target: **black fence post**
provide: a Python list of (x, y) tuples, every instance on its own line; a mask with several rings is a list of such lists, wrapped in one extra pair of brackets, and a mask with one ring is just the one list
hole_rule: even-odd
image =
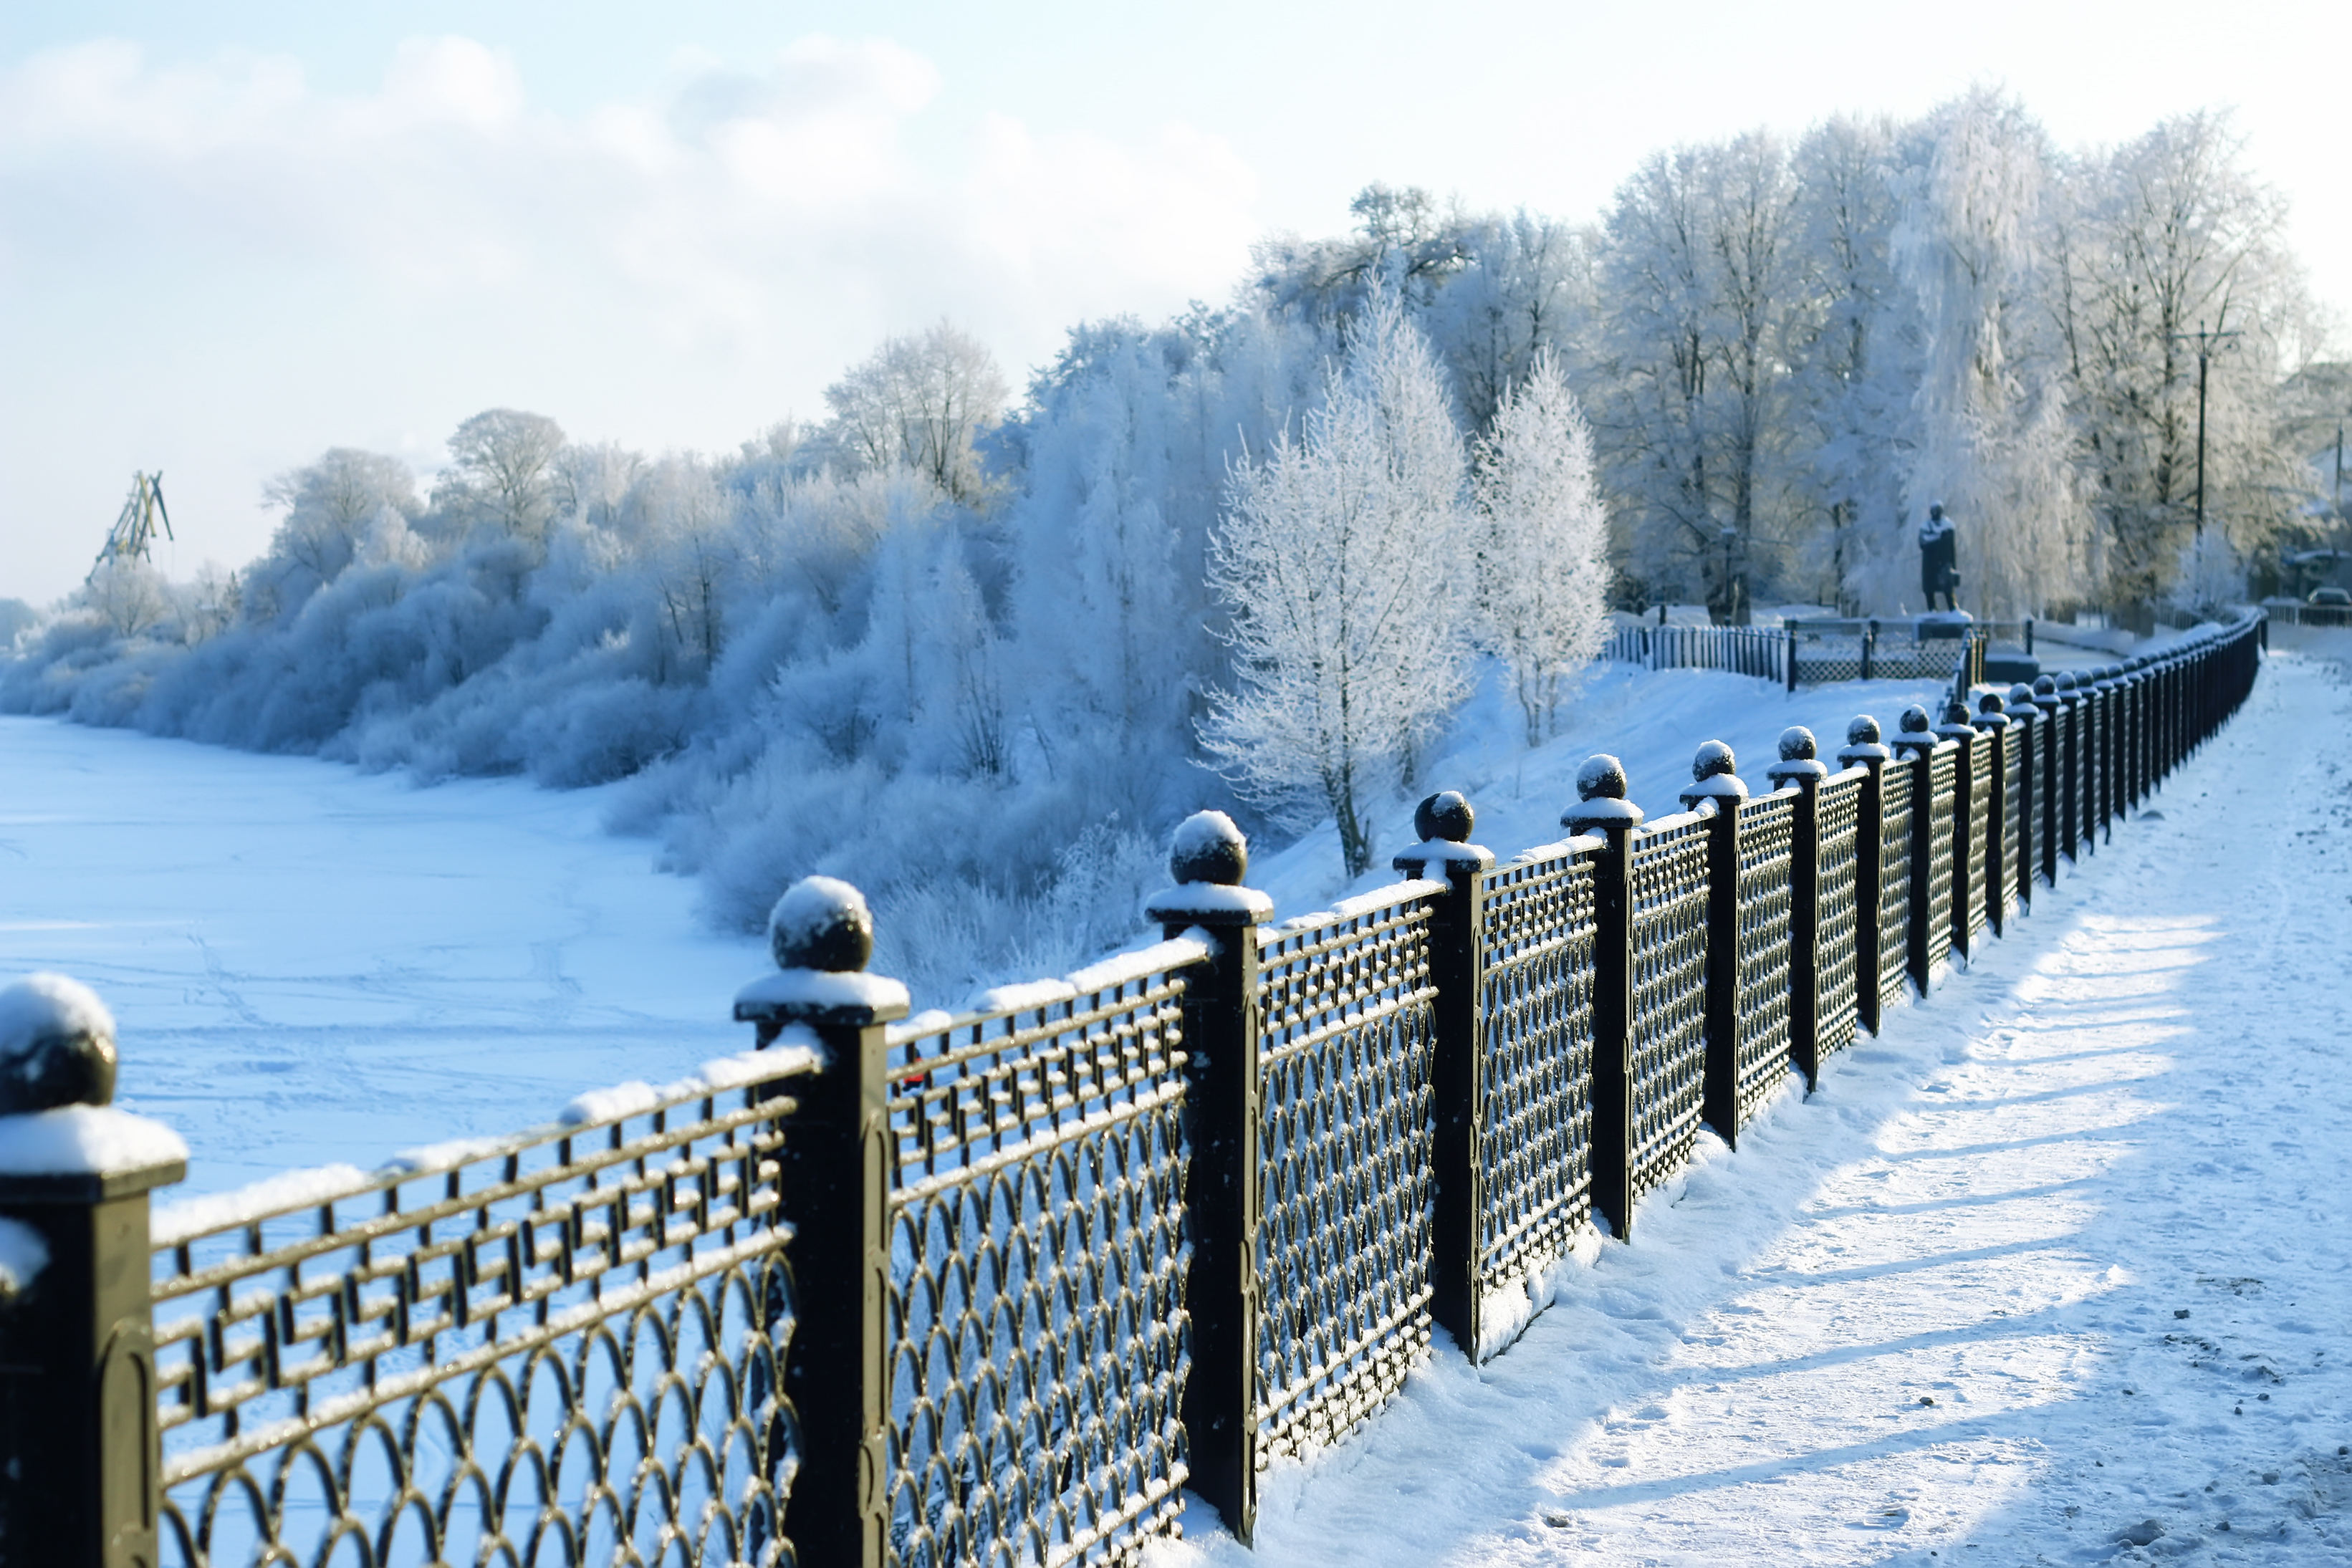
[(2079, 763), (2087, 716), (2073, 673), (2062, 671), (2055, 678), (2055, 695), (2064, 712), (2061, 723), (2058, 839), (2061, 852), (2071, 864), (2080, 861), (2082, 788)]
[(1223, 813), (1203, 810), (1180, 824), (1173, 837), (1170, 866), (1176, 885), (1151, 899), (1146, 912), (1171, 939), (1196, 929), (1207, 938), (1212, 955), (1186, 992), (1183, 1015), (1186, 1095), (1183, 1124), (1189, 1146), (1184, 1194), (1192, 1249), (1185, 1295), (1191, 1321), (1192, 1365), (1182, 1402), (1192, 1490), (1212, 1505), (1244, 1546), (1253, 1539), (1257, 1501), (1257, 1349), (1265, 1294), (1258, 1267), (1259, 1229), (1263, 1221), (1258, 944), (1255, 926), (1273, 913), (1270, 896), (1241, 885), (1248, 866), (1246, 839)]
[(1572, 835), (1600, 834), (1607, 846), (1594, 858), (1595, 885), (1593, 1118), (1591, 1174), (1593, 1209), (1620, 1240), (1630, 1240), (1633, 1217), (1632, 1107), (1630, 1091), (1632, 907), (1629, 883), (1631, 833), (1643, 821), (1642, 809), (1624, 799), (1628, 780), (1621, 761), (1603, 753), (1589, 758), (1578, 772), (1579, 803), (1562, 814), (1562, 824)]
[(1860, 679), (1867, 681), (1872, 679), (1875, 641), (1879, 631), (1879, 622), (1874, 618), (1866, 622), (1861, 644)]
[(1881, 729), (1872, 716), (1859, 716), (1848, 725), (1846, 747), (1837, 754), (1841, 767), (1864, 766), (1870, 775), (1859, 801), (1856, 883), (1856, 999), (1858, 1021), (1874, 1036), (1880, 1031), (1883, 1013), (1880, 986), (1884, 959), (1881, 950), (1884, 817), (1883, 773), (1893, 754), (1880, 740)]
[(2011, 688), (2005, 709), (2011, 721), (2008, 733), (2009, 744), (2019, 750), (2018, 783), (2019, 798), (2011, 806), (2013, 838), (2005, 850), (2017, 868), (2017, 896), (2021, 909), (2030, 909), (2040, 841), (2039, 822), (2040, 801), (2036, 774), (2047, 728), (2032, 687), (2020, 682)]
[(2122, 808), (2122, 798), (2117, 787), (2116, 770), (2121, 750), (2119, 742), (2121, 692), (2119, 666), (2106, 665), (2097, 671), (2095, 686), (2100, 716), (2097, 738), (2098, 754), (2096, 768), (2096, 813), (2103, 842), (2112, 844), (2115, 819)]
[(66, 1152), (46, 1167), (0, 1174), (0, 1562), (96, 1568), (153, 1568), (159, 1560), (160, 1458), (151, 1296), (150, 1193), (185, 1176), (185, 1145), (165, 1126), (110, 1107), (116, 1062), (112, 1020), (94, 996), (72, 982), (44, 976), (0, 991), (0, 1004), (24, 1030), (0, 1043), (0, 1125), (21, 1130), (55, 1121), (61, 1150), (99, 1140), (112, 1146), (105, 1161)]
[(1906, 924), (1906, 967), (1916, 992), (1925, 997), (1930, 986), (1932, 959), (1929, 935), (1931, 898), (1933, 796), (1931, 754), (1937, 738), (1930, 728), (1926, 708), (1916, 705), (1906, 709), (1892, 745), (1899, 760), (1912, 768), (1910, 844), (1909, 910)]
[(2008, 857), (2012, 852), (2007, 841), (2011, 805), (2008, 796), (2008, 755), (2013, 734), (2002, 695), (1990, 692), (1981, 696), (1972, 724), (1991, 735), (1990, 776), (1978, 786), (1990, 791), (1986, 841), (1977, 847), (1984, 880), (1989, 924), (1997, 936), (2004, 934), (2007, 903), (2006, 889)]
[(1408, 876), (1446, 882), (1449, 894), (1437, 907), (1431, 932), (1432, 978), (1436, 989), (1432, 1084), (1433, 1113), (1432, 1155), (1434, 1181), (1431, 1260), (1432, 1317), (1475, 1362), (1482, 1340), (1477, 1278), (1480, 1227), (1486, 1172), (1483, 1143), (1483, 885), (1496, 857), (1470, 841), (1475, 813), (1465, 796), (1448, 789), (1423, 800), (1414, 814), (1420, 842), (1393, 857), (1392, 867)]
[(1791, 1061), (1803, 1077), (1809, 1091), (1820, 1087), (1819, 881), (1820, 872), (1819, 791), (1830, 770), (1817, 758), (1817, 740), (1810, 729), (1800, 726), (1785, 729), (1777, 742), (1780, 759), (1766, 769), (1775, 787), (1796, 786), (1801, 792), (1795, 807), (1792, 834), (1789, 1039)]
[(1698, 747), (1692, 764), (1693, 784), (1680, 794), (1680, 803), (1688, 810), (1712, 809), (1707, 844), (1708, 886), (1706, 950), (1705, 1024), (1706, 1046), (1700, 1116), (1730, 1145), (1736, 1148), (1738, 1131), (1738, 977), (1739, 805), (1748, 797), (1748, 787), (1737, 775), (1735, 753), (1726, 743), (1710, 739)]
[(2039, 861), (2044, 883), (2054, 887), (2057, 878), (2057, 863), (2063, 826), (2062, 805), (2063, 777), (2062, 754), (2064, 748), (2064, 734), (2061, 717), (2064, 710), (2053, 674), (2040, 675), (2033, 685), (2037, 760), (2042, 773), (2036, 784), (2041, 807), (2038, 821)]
[(1974, 842), (1974, 802), (1985, 781), (1978, 777), (1974, 742), (1977, 734), (1965, 701), (1956, 701), (1947, 706), (1942, 725), (1935, 731), (1938, 739), (1954, 741), (1958, 747), (1953, 811), (1953, 842), (1949, 921), (1952, 950), (1965, 958), (1973, 958), (1971, 908), (1972, 888), (1980, 884), (1982, 847)]
[(771, 912), (769, 942), (780, 973), (747, 986), (735, 999), (734, 1018), (754, 1024), (757, 1049), (800, 1044), (822, 1052), (823, 1068), (784, 1089), (799, 1100), (784, 1150), (781, 1203), (793, 1232), (787, 1254), (794, 1324), (782, 1381), (796, 1430), (798, 1462), (784, 1508), (783, 1531), (801, 1561), (877, 1568), (886, 1560), (888, 1474), (886, 1327), (889, 1259), (887, 1216), (896, 1156), (887, 1119), (888, 1082), (885, 1025), (908, 1015), (908, 994), (899, 983), (864, 973), (873, 945), (871, 916), (858, 890), (831, 878), (809, 877), (789, 888)]

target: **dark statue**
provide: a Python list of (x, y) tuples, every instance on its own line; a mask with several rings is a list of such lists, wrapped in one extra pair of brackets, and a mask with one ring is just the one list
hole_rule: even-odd
[(1921, 584), (1929, 612), (1936, 611), (1937, 596), (1942, 595), (1945, 610), (1957, 611), (1957, 589), (1959, 580), (1957, 563), (1957, 536), (1954, 522), (1947, 516), (1941, 503), (1932, 504), (1919, 531), (1921, 553)]

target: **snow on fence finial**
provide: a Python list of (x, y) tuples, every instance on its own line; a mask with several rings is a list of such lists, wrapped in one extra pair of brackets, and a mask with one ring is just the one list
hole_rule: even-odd
[(1580, 800), (1588, 801), (1599, 799), (1624, 799), (1628, 787), (1628, 778), (1620, 759), (1610, 754), (1594, 754), (1580, 767), (1577, 779)]
[(1146, 902), (1146, 914), (1171, 936), (1196, 924), (1214, 926), (1252, 925), (1271, 915), (1274, 906), (1270, 894), (1240, 884), (1248, 869), (1247, 841), (1240, 829), (1222, 811), (1202, 810), (1180, 823), (1171, 837), (1169, 867), (1176, 885), (1155, 894)]
[(1886, 760), (1892, 758), (1892, 750), (1882, 743), (1882, 730), (1874, 716), (1860, 715), (1849, 723), (1846, 732), (1847, 746), (1837, 755), (1842, 765), (1852, 766), (1870, 760)]
[(874, 940), (873, 917), (860, 891), (844, 881), (822, 876), (809, 876), (793, 884), (774, 904), (768, 923), (771, 951), (779, 968), (836, 972), (863, 971), (871, 958)]
[(1177, 883), (1241, 884), (1247, 873), (1248, 859), (1246, 838), (1225, 812), (1215, 810), (1195, 812), (1178, 826), (1171, 838), (1170, 873)]
[(770, 945), (779, 971), (753, 981), (738, 992), (733, 1013), (737, 1019), (760, 1024), (759, 1050), (773, 1044), (783, 1023), (861, 1026), (903, 1019), (909, 1008), (907, 988), (898, 980), (864, 972), (873, 952), (874, 925), (863, 894), (850, 883), (828, 877), (810, 876), (794, 883), (774, 904), (769, 921)]
[(1818, 741), (1809, 727), (1793, 725), (1783, 731), (1778, 741), (1779, 760), (1767, 768), (1767, 775), (1775, 784), (1783, 787), (1809, 780), (1817, 781), (1826, 778), (1829, 770), (1818, 758)]
[(1623, 765), (1615, 756), (1595, 753), (1580, 766), (1577, 777), (1580, 802), (1562, 814), (1561, 823), (1574, 833), (1638, 826), (1644, 817), (1640, 807), (1624, 799), (1629, 782)]
[(2008, 706), (2021, 710), (2033, 705), (2035, 701), (2035, 687), (2024, 683), (2018, 683), (2011, 687), (2008, 695)]
[(105, 1105), (113, 1098), (117, 1067), (114, 1019), (99, 998), (85, 987), (60, 974), (37, 973), (0, 991), (0, 1115), (41, 1111), (69, 1104)]
[(2055, 677), (2055, 690), (2063, 697), (2073, 695), (2076, 691), (2079, 683), (2075, 674), (2070, 671), (2060, 671)]
[(1475, 827), (1475, 810), (1465, 796), (1455, 790), (1444, 790), (1425, 798), (1415, 810), (1414, 830), (1420, 841), (1467, 843)]
[(1718, 739), (1708, 739), (1696, 747), (1692, 763), (1693, 784), (1679, 794), (1679, 800), (1688, 810), (1696, 810), (1703, 801), (1716, 801), (1719, 809), (1729, 810), (1748, 796), (1748, 785), (1737, 776), (1737, 757), (1732, 747)]
[(1905, 709), (1900, 716), (1898, 732), (1891, 743), (1896, 749), (1924, 752), (1932, 747), (1938, 738), (1934, 732), (1932, 720), (1925, 706), (1912, 705)]
[(169, 1126), (112, 1107), (117, 1062), (114, 1019), (91, 991), (64, 976), (36, 974), (0, 991), (0, 1188), (13, 1177), (100, 1177), (117, 1182), (135, 1174), (144, 1185), (121, 1191), (139, 1190), (181, 1178), (188, 1153), (184, 1143)]
[(2050, 674), (2038, 675), (2032, 689), (2037, 701), (2054, 699), (2057, 689), (2055, 676)]

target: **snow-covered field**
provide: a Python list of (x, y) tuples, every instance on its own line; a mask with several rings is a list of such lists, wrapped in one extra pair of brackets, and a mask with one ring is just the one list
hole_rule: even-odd
[(2352, 687), (2336, 665), (2278, 656), (2238, 719), (2007, 939), (1834, 1066), (1819, 1095), (1784, 1099), (1736, 1158), (1721, 1150), (1644, 1207), (1638, 1242), (1566, 1270), (1552, 1310), (1483, 1372), (1442, 1349), (1395, 1406), (1346, 1445), (1271, 1476), (1255, 1552), (1243, 1551), (1196, 1507), (1193, 1539), (1156, 1552), (1157, 1566), (1458, 1563), (2006, 1563), (2158, 1561), (2303, 1564), (2352, 1562), (2352, 1136), (2341, 1001), (2352, 952)]
[[(1345, 1445), (1272, 1475), (1256, 1551), (1245, 1552), (1196, 1508), (1191, 1540), (1154, 1550), (1163, 1567), (1454, 1563), (2016, 1563), (2149, 1559), (2294, 1563), (2352, 1560), (2343, 1507), (2352, 1500), (2352, 1310), (2341, 1250), (2352, 1228), (2352, 1104), (2335, 999), (2352, 967), (2352, 686), (2335, 664), (2274, 658), (2245, 714), (2003, 942), (1833, 1067), (1822, 1094), (1784, 1099), (1736, 1158), (1719, 1147), (1644, 1212), (1641, 1241), (1562, 1270), (1555, 1307), (1482, 1373), (1443, 1346), (1396, 1406)], [(650, 846), (602, 832), (602, 793), (551, 794), (505, 780), (415, 789), (395, 779), (38, 720), (0, 719), (0, 975), (58, 968), (95, 986), (121, 1020), (123, 1102), (173, 1124), (196, 1151), (186, 1193), (541, 1120), (585, 1086), (674, 1075), (745, 1043), (727, 1003), (768, 961), (758, 944), (700, 932), (689, 883), (652, 872)], [(1522, 754), (1497, 723), (1432, 767), (1427, 782), (1471, 793), (1483, 841), (1504, 852), (1556, 837), (1575, 764), (1594, 748), (1623, 756), (1642, 805), (1666, 812), (1699, 738), (1729, 739), (1756, 781), (1783, 726), (1811, 723), (1832, 751), (1851, 712), (1893, 716), (1926, 690), (1894, 684), (1797, 693), (1706, 673), (1601, 673), (1579, 700), (1570, 737)], [(1293, 915), (1343, 890), (1328, 833), (1261, 858), (1253, 878)], [(1402, 808), (1381, 824), (1383, 855), (1405, 841)]]

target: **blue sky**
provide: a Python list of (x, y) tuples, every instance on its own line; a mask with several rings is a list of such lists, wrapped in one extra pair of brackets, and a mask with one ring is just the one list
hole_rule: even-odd
[(2341, 199), (2344, 80), (2352, 26), (2333, 7), (2260, 1), (2217, 10), (2128, 4), (1905, 7), (1844, 3), (1633, 5), (41, 5), (0, 7), (0, 595), (47, 600), (77, 583), (136, 468), (163, 468), (181, 538), (164, 564), (184, 577), (206, 558), (238, 565), (267, 540), (261, 482), (336, 444), (397, 452), (428, 470), (460, 418), (501, 402), (554, 414), (574, 436), (647, 447), (727, 447), (785, 416), (822, 413), (822, 388), (881, 337), (949, 317), (990, 342), (1017, 383), (1077, 319), (1123, 310), (1151, 317), (1228, 294), (1256, 236), (1345, 228), (1349, 197), (1373, 179), (1585, 219), (1649, 150), (1763, 125), (1791, 133), (1836, 110), (1917, 114), (1979, 80), (2007, 85), (2069, 146), (2128, 138), (2172, 111), (2232, 106), (2253, 167), (2294, 202), (2293, 237), (2322, 300), (2352, 314), (2352, 222)]

